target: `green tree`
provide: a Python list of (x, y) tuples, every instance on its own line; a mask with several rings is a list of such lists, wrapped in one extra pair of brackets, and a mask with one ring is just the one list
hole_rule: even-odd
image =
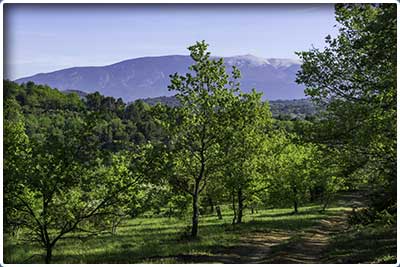
[[(91, 223), (92, 218), (107, 218), (116, 216), (116, 207), (123, 207), (127, 194), (133, 191), (139, 180), (143, 179), (147, 161), (146, 153), (151, 147), (139, 147), (128, 155), (121, 154), (105, 160), (91, 156), (90, 158), (81, 158), (82, 148), (87, 153), (96, 155), (95, 150), (87, 151), (89, 147), (96, 150), (96, 146), (87, 146), (86, 138), (85, 121), (73, 116), (66, 116), (60, 120), (60, 116), (47, 117), (52, 121), (51, 126), (42, 125), (42, 132), (28, 142), (24, 136), (22, 124), (15, 124), (19, 127), (7, 127), (9, 134), (5, 136), (7, 147), (5, 156), (7, 169), (6, 206), (8, 224), (22, 226), (28, 231), (27, 236), (32, 240), (39, 243), (46, 251), (45, 262), (50, 264), (53, 249), (58, 241), (71, 232), (86, 227), (92, 231), (96, 224)], [(22, 154), (23, 150), (26, 155), (21, 160), (12, 162), (15, 153)], [(11, 153), (12, 146), (19, 149)], [(30, 144), (27, 149), (25, 144)]]
[(301, 69), (297, 77), (297, 82), (302, 83), (306, 86), (306, 92), (317, 103), (326, 105), (327, 109), (325, 116), (320, 123), (321, 133), (315, 141), (339, 148), (349, 160), (347, 164), (348, 178), (353, 173), (362, 169), (374, 170), (375, 175), (370, 175), (369, 185), (376, 185), (377, 189), (385, 192), (387, 206), (394, 205), (396, 201), (396, 164), (397, 160), (396, 149), (396, 77), (397, 14), (396, 4), (337, 4), (336, 9), (336, 18), (339, 23), (339, 34), (336, 38), (326, 37), (326, 47), (321, 51), (317, 49), (298, 53), (303, 62)]
[[(225, 154), (222, 160), (225, 161), (225, 173), (226, 183), (231, 193), (231, 197), (234, 211), (234, 216), (233, 223), (241, 224), (245, 205), (245, 200), (251, 198), (253, 193), (263, 189), (264, 173), (260, 172), (264, 169), (261, 168), (259, 159), (265, 151), (266, 142), (268, 141), (268, 133), (271, 128), (272, 118), (268, 103), (261, 102), (261, 93), (257, 93), (253, 90), (251, 94), (240, 94), (236, 99), (235, 103), (225, 119), (225, 129), (223, 138), (221, 140), (221, 146)], [(237, 212), (236, 210), (235, 199), (237, 202)]]
[[(203, 40), (188, 48), (195, 64), (190, 67), (191, 72), (182, 77), (176, 73), (171, 76), (171, 84), (168, 89), (178, 91), (177, 98), (181, 101), (181, 106), (174, 109), (175, 113), (164, 125), (169, 138), (172, 150), (171, 155), (173, 174), (171, 179), (172, 183), (188, 194), (192, 196), (192, 225), (191, 236), (196, 237), (198, 233), (199, 209), (199, 195), (205, 188), (209, 180), (218, 169), (218, 164), (220, 156), (220, 137), (223, 130), (223, 118), (234, 98), (235, 87), (226, 72), (222, 59), (216, 60), (210, 58), (210, 53), (206, 51), (208, 46)], [(238, 74), (234, 69), (233, 80), (238, 79)]]
[(30, 148), (29, 138), (25, 132), (25, 124), (23, 116), (21, 113), (21, 109), (17, 102), (12, 99), (7, 99), (4, 104), (4, 123), (3, 127), (4, 133), (4, 162), (3, 166), (4, 182), (4, 227), (5, 231), (11, 231), (16, 230), (24, 225), (21, 220), (14, 220), (17, 206), (10, 194), (10, 192), (18, 191), (19, 184), (15, 182), (21, 180), (25, 175), (24, 167), (30, 158), (31, 146)]
[(272, 165), (270, 173), (272, 177), (271, 185), (269, 189), (272, 195), (276, 197), (274, 201), (278, 201), (282, 203), (292, 204), (294, 209), (294, 213), (297, 213), (299, 205), (307, 199), (306, 196), (307, 191), (313, 181), (311, 175), (312, 171), (315, 167), (312, 155), (316, 153), (316, 147), (311, 144), (296, 144), (289, 138), (285, 138), (285, 143), (280, 143), (279, 145), (281, 150), (271, 159), (270, 164)]

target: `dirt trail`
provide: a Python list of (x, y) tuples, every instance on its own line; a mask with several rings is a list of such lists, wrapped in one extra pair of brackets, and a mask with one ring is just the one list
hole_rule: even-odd
[(319, 224), (300, 233), (293, 231), (284, 231), (284, 230), (264, 232), (255, 232), (241, 237), (240, 245), (216, 249), (210, 254), (188, 254), (175, 255), (173, 258), (181, 263), (225, 263), (232, 264), (236, 263), (243, 264), (272, 263), (279, 264), (285, 263), (288, 264), (293, 263), (310, 264), (323, 263), (323, 255), (329, 244), (329, 240), (331, 236), (346, 229), (346, 213), (340, 216), (330, 217), (325, 220), (321, 220)]
[(247, 263), (251, 264), (260, 263), (301, 263), (305, 264), (322, 263), (323, 251), (328, 247), (330, 235), (343, 231), (347, 227), (345, 221), (345, 213), (343, 216), (331, 217), (326, 220), (322, 220), (319, 225), (311, 228), (301, 233), (286, 231), (271, 231), (267, 233), (253, 233), (242, 237), (240, 245), (222, 249), (218, 251), (214, 251), (213, 255), (181, 255), (179, 258), (185, 262), (229, 263)]
[[(213, 251), (212, 255), (179, 255), (178, 260), (188, 263), (251, 263), (284, 263), (288, 264), (293, 263), (311, 264), (324, 263), (324, 252), (328, 247), (330, 238), (334, 235), (343, 231), (348, 227), (346, 217), (350, 211), (344, 211), (341, 215), (331, 216), (326, 219), (321, 220), (318, 225), (305, 229), (301, 232), (278, 230), (280, 231), (258, 232), (249, 234), (241, 237), (240, 245), (232, 247), (224, 248)], [(364, 201), (363, 197), (351, 194), (341, 196), (339, 202), (341, 206), (354, 207), (362, 207)]]
[(325, 220), (321, 220), (320, 224), (298, 235), (291, 239), (286, 243), (277, 246), (281, 246), (272, 253), (259, 261), (253, 263), (300, 263), (307, 264), (324, 263), (324, 253), (329, 244), (329, 240), (333, 235), (341, 232), (347, 228), (346, 219), (347, 212), (341, 216), (331, 217)]

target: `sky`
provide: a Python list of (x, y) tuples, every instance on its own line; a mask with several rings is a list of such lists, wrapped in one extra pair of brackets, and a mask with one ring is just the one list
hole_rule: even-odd
[(5, 4), (4, 20), (5, 34), (5, 78), (12, 80), (44, 72), (49, 72), (65, 68), (79, 66), (102, 66), (137, 57), (169, 55), (188, 55), (187, 47), (199, 40), (204, 40), (210, 44), (209, 51), (216, 56), (231, 56), (249, 54), (266, 58), (287, 58), (296, 59), (295, 51), (309, 50), (312, 46), (319, 48), (324, 47), (324, 38), (329, 34), (335, 36), (337, 31), (333, 4), (177, 4), (70, 4)]

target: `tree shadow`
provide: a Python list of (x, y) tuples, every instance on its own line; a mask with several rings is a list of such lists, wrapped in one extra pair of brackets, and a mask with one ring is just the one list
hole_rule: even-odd
[(331, 241), (327, 250), (327, 254), (324, 260), (324, 263), (346, 263), (350, 264), (357, 263), (396, 263), (397, 243), (396, 226), (386, 226), (373, 225), (360, 229), (354, 228), (350, 229), (338, 235), (333, 239)]
[[(135, 229), (134, 225), (114, 235), (104, 234), (82, 241), (76, 236), (70, 236), (69, 240), (61, 240), (55, 249), (54, 258), (54, 263), (123, 263), (156, 262), (170, 261), (181, 263), (187, 263), (198, 262), (243, 263), (247, 254), (251, 254), (253, 250), (262, 245), (252, 242), (245, 245), (240, 245), (240, 237), (259, 232), (266, 236), (274, 235), (274, 231), (283, 233), (289, 237), (295, 236), (298, 232), (307, 231), (319, 223), (322, 219), (326, 218), (327, 214), (321, 214), (316, 210), (305, 210), (293, 215), (289, 211), (277, 214), (260, 214), (256, 220), (245, 221), (239, 225), (233, 225), (216, 220), (210, 220), (199, 225), (200, 240), (189, 240), (181, 238), (182, 234), (189, 229), (186, 225), (161, 225), (153, 224), (153, 228), (149, 223), (141, 224), (139, 229)], [(82, 248), (95, 248), (90, 251), (79, 251), (80, 246), (75, 242), (83, 242)], [(232, 247), (223, 247), (223, 242), (217, 242), (226, 238), (226, 244), (232, 244)], [(204, 254), (193, 254), (193, 251), (204, 252)], [(226, 252), (229, 256), (219, 253), (222, 251)], [(104, 248), (100, 244), (104, 244)]]

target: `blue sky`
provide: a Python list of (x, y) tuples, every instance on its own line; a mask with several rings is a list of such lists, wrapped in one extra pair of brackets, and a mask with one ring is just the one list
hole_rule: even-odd
[(81, 4), (67, 5), (55, 4), (51, 5), (35, 4), (5, 4), (5, 78), (14, 79), (42, 72), (48, 72), (74, 66), (94, 66), (110, 64), (127, 59), (139, 57), (178, 54), (188, 54), (187, 48), (197, 40), (206, 40), (210, 45), (209, 49), (214, 56), (229, 56), (251, 54), (262, 57), (296, 58), (294, 51), (307, 50), (312, 46), (322, 48), (324, 44), (324, 36), (336, 34), (333, 4), (283, 4), (223, 5), (163, 4), (141, 5), (137, 4), (103, 5), (85, 5)]

